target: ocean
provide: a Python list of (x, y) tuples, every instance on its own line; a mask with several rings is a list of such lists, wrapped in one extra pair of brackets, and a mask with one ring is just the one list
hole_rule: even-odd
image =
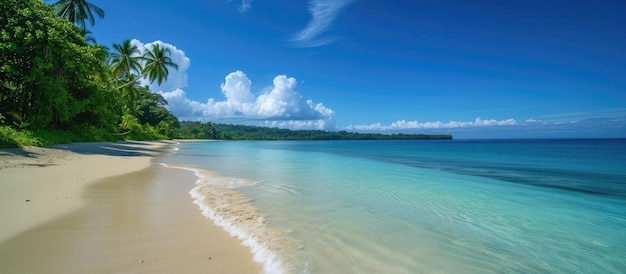
[(159, 159), (164, 165), (192, 170), (198, 175), (197, 186), (189, 192), (203, 213), (250, 248), (256, 261), (263, 264), (265, 273), (626, 273), (626, 139), (548, 139), (542, 140), (367, 141), (227, 141), (179, 143), (177, 153)]

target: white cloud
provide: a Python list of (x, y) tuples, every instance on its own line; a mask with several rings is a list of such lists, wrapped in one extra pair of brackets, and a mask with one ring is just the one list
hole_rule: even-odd
[(400, 120), (387, 125), (385, 125), (378, 123), (367, 125), (351, 125), (345, 128), (349, 130), (366, 131), (408, 130), (425, 129), (444, 129), (467, 128), (482, 127), (505, 126), (511, 126), (519, 124), (514, 119), (500, 120), (491, 119), (485, 120), (477, 118), (473, 121), (452, 121), (445, 123), (439, 121), (433, 122), (425, 122)]
[(168, 109), (178, 117), (192, 117), (202, 112), (203, 104), (199, 102), (189, 100), (186, 96), (186, 92), (181, 89), (177, 89), (169, 92), (157, 92), (160, 94), (168, 101)]
[(211, 98), (204, 103), (188, 99), (185, 92), (181, 89), (160, 93), (169, 103), (169, 109), (177, 116), (184, 119), (194, 119), (218, 121), (223, 120), (237, 120), (238, 123), (297, 129), (319, 129), (332, 130), (335, 126), (333, 115), (334, 111), (326, 107), (321, 103), (315, 103), (311, 100), (306, 100), (299, 94), (295, 90), (297, 82), (295, 78), (281, 75), (275, 77), (272, 86), (267, 88), (257, 96), (251, 92), (251, 82), (243, 71), (236, 71), (227, 75), (221, 86), (225, 99), (221, 101)]
[(159, 86), (156, 81), (154, 83), (150, 83), (147, 78), (143, 78), (140, 82), (141, 86), (148, 85), (152, 91), (169, 91), (182, 88), (187, 87), (187, 72), (186, 72), (190, 65), (190, 60), (183, 51), (176, 48), (175, 46), (158, 40), (150, 43), (144, 44), (140, 41), (136, 39), (131, 40), (131, 44), (136, 46), (142, 55), (146, 50), (146, 48), (150, 48), (156, 44), (163, 48), (170, 48), (170, 57), (174, 63), (178, 64), (178, 70), (172, 68), (168, 68), (169, 73), (167, 79)]
[(622, 138), (626, 135), (626, 116), (620, 116), (563, 121), (552, 121), (528, 119), (523, 122), (518, 122), (513, 119), (499, 120), (491, 119), (485, 120), (478, 118), (472, 121), (452, 121), (445, 123), (439, 121), (433, 122), (424, 122), (400, 120), (386, 125), (379, 123), (364, 125), (350, 125), (344, 129), (360, 132), (395, 132), (444, 133), (451, 133), (456, 138), (538, 138), (564, 138), (568, 137), (585, 138), (609, 137)]
[(229, 101), (233, 104), (240, 106), (244, 104), (251, 103), (255, 100), (255, 96), (250, 92), (251, 82), (247, 77), (246, 74), (240, 71), (236, 71), (226, 76), (225, 81), (221, 86), (222, 92), (227, 99)]
[(225, 99), (221, 100), (210, 98), (205, 102), (190, 100), (184, 90), (187, 85), (187, 71), (190, 65), (190, 60), (183, 51), (170, 44), (159, 41), (143, 44), (140, 40), (132, 39), (131, 44), (137, 46), (141, 54), (154, 44), (170, 49), (172, 61), (178, 64), (179, 70), (170, 69), (167, 79), (159, 86), (156, 82), (151, 84), (147, 79), (141, 79), (141, 85), (148, 85), (151, 91), (161, 94), (168, 102), (168, 109), (181, 119), (213, 121), (231, 121), (242, 124), (246, 124), (301, 129), (320, 129), (331, 130), (335, 129), (334, 111), (326, 107), (321, 103), (315, 103), (311, 100), (306, 100), (299, 94), (295, 90), (297, 83), (295, 78), (284, 75), (276, 76), (273, 81), (273, 85), (264, 89), (256, 96), (251, 90), (252, 83), (244, 72), (236, 71), (227, 75), (220, 87)]
[(545, 123), (544, 121), (540, 120), (533, 119), (531, 118), (532, 119), (528, 119), (525, 121), (527, 124), (538, 123)]
[(314, 47), (326, 45), (332, 42), (332, 39), (328, 38), (319, 38), (319, 36), (328, 30), (332, 23), (343, 9), (353, 2), (353, 0), (311, 0), (309, 3), (309, 10), (312, 16), (306, 27), (294, 35), (293, 40), (297, 46), (306, 47)]

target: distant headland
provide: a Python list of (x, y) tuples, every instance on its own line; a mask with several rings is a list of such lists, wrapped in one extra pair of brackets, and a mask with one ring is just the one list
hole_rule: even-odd
[(178, 138), (185, 139), (209, 139), (232, 140), (453, 140), (452, 135), (446, 134), (405, 134), (401, 133), (395, 134), (365, 133), (361, 133), (342, 131), (306, 130), (296, 130), (244, 125), (224, 124), (220, 124), (208, 122), (204, 123), (197, 121), (182, 121), (178, 130)]

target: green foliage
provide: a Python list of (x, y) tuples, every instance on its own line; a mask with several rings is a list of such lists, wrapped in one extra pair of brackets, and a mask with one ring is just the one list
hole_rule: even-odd
[(223, 139), (220, 132), (219, 132), (210, 121), (205, 123), (198, 121), (181, 121), (180, 124), (180, 128), (176, 131), (175, 136), (176, 138), (185, 139)]
[(367, 133), (359, 133), (342, 131), (336, 132), (332, 131), (312, 130), (294, 130), (274, 128), (251, 126), (223, 124), (215, 124), (215, 127), (227, 137), (233, 140), (447, 140), (452, 139), (452, 135), (439, 134), (441, 135), (421, 134), (389, 134)]
[[(169, 75), (168, 67), (172, 67), (178, 70), (178, 65), (174, 63), (168, 55), (170, 54), (169, 48), (162, 48), (157, 44), (140, 56), (138, 48), (131, 44), (130, 40), (126, 40), (121, 44), (113, 44), (114, 51), (110, 55), (108, 61), (110, 70), (115, 79), (114, 81), (123, 83), (116, 88), (123, 99), (125, 108), (125, 113), (130, 114), (137, 118), (137, 122), (143, 129), (143, 131), (136, 130), (130, 135), (138, 138), (152, 138), (149, 136), (159, 136), (172, 137), (175, 129), (179, 127), (178, 119), (166, 108), (167, 102), (161, 95), (149, 92), (148, 87), (139, 87), (138, 80), (142, 77), (148, 77), (151, 82), (157, 80), (160, 85)], [(141, 76), (135, 77), (135, 73), (142, 72)], [(141, 61), (145, 61), (145, 66), (141, 67)], [(121, 122), (129, 121), (128, 116)]]
[(154, 126), (147, 123), (142, 124), (137, 117), (129, 113), (125, 113), (122, 118), (122, 122), (120, 124), (120, 128), (125, 131), (119, 136), (123, 136), (127, 139), (138, 140), (147, 140), (166, 139), (170, 139), (172, 135), (167, 134), (173, 134), (174, 129), (170, 127), (170, 125), (163, 121)]
[(168, 55), (170, 55), (170, 48), (162, 48), (157, 44), (153, 44), (152, 48), (146, 50), (142, 58), (145, 62), (145, 65), (142, 72), (150, 81), (150, 82), (154, 82), (156, 80), (159, 85), (166, 79), (169, 73), (168, 68), (169, 66), (178, 70), (178, 65), (172, 61)]
[(138, 97), (133, 108), (134, 111), (127, 111), (123, 117), (120, 126), (123, 130), (131, 130), (130, 136), (134, 138), (147, 139), (161, 139), (174, 137), (175, 129), (179, 127), (178, 117), (174, 116), (166, 107), (168, 102), (159, 94), (150, 92), (145, 88), (135, 90)]
[(160, 94), (150, 92), (145, 88), (138, 91), (138, 100), (136, 101), (135, 112), (141, 124), (149, 124), (153, 126), (156, 126), (163, 123), (175, 128), (179, 127), (179, 123), (178, 118), (171, 113), (166, 107), (168, 103)]
[(78, 132), (63, 130), (37, 130), (32, 132), (32, 135), (40, 141), (42, 145), (46, 146), (49, 145), (62, 143), (81, 142), (93, 142), (114, 141), (118, 141), (124, 139), (120, 137), (113, 135), (102, 129), (94, 127), (87, 127), (82, 129), (82, 131)]
[(0, 128), (0, 148), (10, 148), (26, 146), (41, 146), (42, 144), (37, 138), (33, 137), (31, 132), (27, 131), (17, 130), (9, 126), (1, 125)]
[(64, 130), (37, 130), (33, 131), (25, 130), (17, 130), (9, 126), (0, 126), (0, 148), (5, 148), (29, 146), (45, 146), (62, 143), (81, 142), (119, 141), (125, 139), (120, 136), (113, 135), (104, 130), (93, 127), (88, 127), (79, 132), (76, 132)]
[(142, 127), (138, 120), (135, 116), (130, 113), (125, 113), (122, 117), (120, 125), (120, 128), (124, 130), (133, 131), (141, 131)]
[(55, 3), (55, 6), (58, 8), (57, 15), (67, 19), (71, 22), (82, 27), (84, 29), (86, 25), (85, 22), (88, 19), (92, 27), (95, 24), (94, 11), (99, 18), (104, 18), (104, 10), (94, 5), (83, 0), (60, 0)]
[(19, 114), (24, 122), (30, 123), (35, 129), (44, 128), (70, 129), (79, 124), (88, 124), (98, 126), (110, 126), (115, 107), (109, 90), (110, 80), (106, 67), (102, 61), (102, 49), (89, 46), (81, 35), (80, 30), (69, 21), (54, 16), (54, 8), (49, 6), (38, 0), (0, 0), (3, 8), (0, 13), (0, 75), (2, 82), (0, 86), (0, 111), (6, 117), (10, 111)]
[[(87, 138), (82, 138), (73, 132), (69, 131), (59, 130), (55, 131), (43, 130), (38, 130), (32, 133), (34, 137), (35, 135), (37, 139), (41, 141), (42, 145), (62, 144), (67, 143), (76, 142), (85, 140)], [(93, 140), (95, 141), (95, 139), (89, 139), (90, 141)]]
[[(116, 78), (120, 74), (112, 75), (108, 65), (109, 55), (107, 48), (100, 45), (89, 45), (86, 41), (96, 42), (85, 27), (85, 21), (90, 20), (93, 26), (94, 13), (102, 18), (103, 11), (83, 0), (63, 0), (56, 2), (54, 7), (39, 0), (0, 0), (0, 97), (0, 147), (12, 147), (28, 145), (47, 145), (58, 143), (96, 141), (112, 141), (124, 139), (158, 139), (171, 138), (179, 120), (164, 107), (168, 104), (160, 95), (151, 93), (145, 88), (139, 88), (135, 80), (123, 88), (114, 87)], [(167, 77), (167, 69), (158, 71), (158, 68), (177, 67), (167, 56), (168, 50), (158, 49), (153, 51), (152, 66), (157, 72), (154, 79), (161, 81)], [(131, 66), (131, 71), (142, 72), (141, 68)], [(137, 56), (135, 60), (141, 60), (142, 56)], [(128, 134), (114, 134), (124, 131)], [(73, 23), (79, 24), (82, 28), (77, 27)], [(137, 76), (128, 75), (131, 79)], [(55, 16), (56, 11), (60, 17)]]
[(126, 39), (122, 44), (113, 43), (113, 52), (111, 52), (109, 61), (110, 65), (109, 64), (113, 76), (119, 79), (130, 79), (134, 78), (134, 73), (139, 73), (141, 70), (141, 58), (138, 47), (131, 44), (130, 40)]
[(294, 130), (252, 126), (225, 124), (214, 124), (210, 122), (203, 123), (198, 121), (182, 121), (176, 134), (176, 138), (187, 139), (211, 139), (234, 140), (445, 140), (452, 139), (451, 135), (411, 134), (392, 134), (358, 133), (342, 131), (337, 132), (317, 130)]

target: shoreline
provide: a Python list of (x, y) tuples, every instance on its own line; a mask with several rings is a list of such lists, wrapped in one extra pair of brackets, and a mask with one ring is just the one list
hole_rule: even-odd
[(131, 272), (135, 271), (170, 272), (185, 269), (186, 273), (235, 271), (239, 273), (260, 273), (262, 268), (252, 261), (252, 254), (241, 243), (204, 216), (194, 204), (189, 192), (194, 186), (194, 175), (190, 172), (162, 167), (152, 161), (155, 157), (174, 150), (172, 141), (143, 142), (130, 141), (113, 143), (80, 143), (42, 148), (32, 147), (0, 150), (0, 218), (4, 224), (0, 230), (0, 268), (10, 272), (21, 270), (44, 270), (49, 273), (86, 272)]
[(91, 143), (80, 143), (57, 145), (49, 147), (34, 147), (28, 146), (21, 149), (0, 149), (0, 176), (3, 180), (0, 184), (0, 219), (10, 219), (12, 222), (5, 223), (0, 230), (0, 243), (21, 232), (80, 208), (84, 203), (81, 193), (84, 187), (97, 180), (141, 170), (150, 166), (152, 157), (163, 153), (167, 145), (174, 144), (168, 141), (140, 142), (129, 141), (112, 143), (105, 142)]
[(216, 172), (196, 167), (170, 165), (162, 163), (165, 168), (193, 172), (196, 179), (195, 186), (189, 193), (194, 203), (206, 218), (212, 221), (217, 227), (226, 232), (233, 238), (237, 238), (252, 254), (254, 262), (262, 265), (264, 273), (303, 273), (302, 269), (298, 269), (284, 262), (285, 252), (294, 251), (292, 255), (301, 251), (304, 247), (301, 243), (285, 238), (284, 232), (274, 229), (268, 228), (264, 215), (251, 205), (249, 198), (235, 189), (244, 186), (251, 186), (257, 183), (247, 179), (231, 177), (225, 177)]

